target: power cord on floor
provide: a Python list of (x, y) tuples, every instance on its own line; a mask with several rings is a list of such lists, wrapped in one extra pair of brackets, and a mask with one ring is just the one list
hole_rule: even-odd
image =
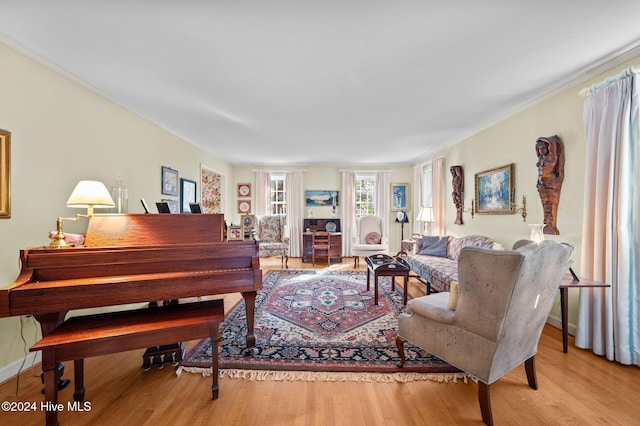
[[(20, 316), (20, 335), (25, 353), (18, 371), (16, 377), (16, 385), (15, 396), (18, 397), (19, 388), (20, 374), (24, 367), (29, 352), (27, 346), (27, 342), (24, 334), (25, 330), (25, 321), (32, 320), (35, 326), (36, 325), (33, 317), (29, 315), (30, 316)], [(34, 327), (35, 331), (34, 340), (37, 339), (37, 327), (38, 326)], [(32, 369), (35, 364), (36, 357), (34, 357), (31, 367)]]

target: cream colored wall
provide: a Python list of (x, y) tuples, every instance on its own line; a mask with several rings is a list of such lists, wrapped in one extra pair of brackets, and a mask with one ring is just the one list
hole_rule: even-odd
[[(345, 167), (331, 166), (307, 166), (299, 169), (304, 170), (303, 183), (304, 190), (334, 190), (341, 191), (342, 183), (341, 171)], [(395, 223), (396, 213), (390, 211), (389, 207), (387, 214), (389, 221), (389, 230), (390, 252), (395, 254), (400, 250), (401, 232), (401, 226)], [(391, 183), (407, 183), (412, 184), (412, 168), (408, 166), (383, 166), (384, 170), (391, 171)], [(250, 182), (255, 185), (254, 171), (256, 167), (238, 166), (233, 169), (236, 183)], [(313, 207), (313, 217), (318, 218), (332, 218), (332, 207), (326, 207)], [(294, 170), (283, 165), (266, 168), (273, 171)], [(411, 224), (405, 224), (405, 238), (411, 235)], [(411, 219), (413, 216), (414, 206), (409, 202), (408, 214)], [(351, 169), (363, 171), (374, 171), (374, 168), (366, 168), (358, 169), (351, 167)], [(309, 217), (309, 208), (305, 208), (305, 217)], [(338, 208), (335, 216), (340, 217), (340, 209)], [(239, 221), (239, 215), (236, 215), (234, 221)]]
[[(640, 64), (639, 56), (598, 76), (565, 91), (539, 104), (527, 109), (424, 160), (444, 156), (446, 172), (446, 224), (447, 234), (458, 236), (477, 234), (490, 236), (509, 249), (516, 240), (529, 237), (529, 224), (543, 222), (542, 206), (536, 188), (537, 175), (535, 141), (539, 137), (558, 135), (563, 142), (565, 149), (565, 176), (561, 193), (557, 224), (561, 235), (555, 236), (546, 235), (547, 239), (570, 243), (576, 246), (572, 257), (575, 262), (573, 268), (579, 275), (580, 263), (586, 150), (582, 116), (584, 99), (577, 95), (581, 89), (618, 73), (629, 66)], [(474, 174), (483, 171), (504, 165), (515, 162), (516, 202), (520, 205), (524, 194), (527, 199), (527, 219), (525, 224), (520, 215), (477, 215), (472, 219), (469, 213), (464, 214), (464, 225), (454, 225), (456, 213), (451, 196), (452, 188), (449, 166), (458, 165), (464, 166), (465, 178), (465, 207), (470, 208), (474, 192)], [(574, 329), (577, 316), (578, 290), (571, 290), (569, 308), (570, 329)], [(557, 300), (551, 315), (560, 318), (559, 300)]]
[[(124, 177), (129, 190), (129, 212), (143, 213), (139, 199), (144, 197), (153, 210), (154, 202), (166, 197), (160, 193), (161, 166), (169, 166), (179, 171), (180, 177), (199, 181), (200, 165), (204, 163), (229, 177), (228, 181), (233, 183), (233, 169), (227, 164), (119, 106), (38, 64), (5, 45), (0, 45), (0, 128), (10, 131), (12, 138), (11, 206), (12, 218), (0, 220), (0, 233), (3, 237), (3, 243), (0, 247), (0, 287), (13, 282), (19, 273), (18, 257), (20, 249), (48, 244), (48, 231), (54, 230), (57, 216), (70, 217), (83, 211), (66, 208), (65, 202), (78, 181), (82, 179), (102, 180), (108, 187), (114, 184), (118, 172)], [(18, 318), (2, 318), (0, 325), (0, 368), (22, 357), (35, 338), (35, 330), (30, 322), (24, 333), (28, 340), (25, 348), (20, 337), (20, 322)], [(67, 230), (83, 230), (87, 223), (83, 221), (77, 226), (71, 222), (64, 225)], [(233, 194), (229, 182), (227, 192)]]

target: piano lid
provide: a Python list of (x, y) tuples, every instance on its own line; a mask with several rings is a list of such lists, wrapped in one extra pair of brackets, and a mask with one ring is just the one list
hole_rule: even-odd
[(224, 214), (172, 214), (168, 215), (156, 214), (110, 214), (93, 216), (89, 221), (84, 247), (142, 246), (173, 244), (184, 244), (222, 242), (224, 237)]

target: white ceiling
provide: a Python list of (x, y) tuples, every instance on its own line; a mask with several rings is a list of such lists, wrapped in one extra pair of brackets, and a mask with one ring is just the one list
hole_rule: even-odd
[(609, 65), (638, 52), (640, 45), (640, 0), (440, 0), (436, 1), (346, 0), (208, 0), (129, 0), (0, 0), (0, 40), (226, 161), (236, 164), (344, 165), (409, 164), (443, 146), (450, 145), (571, 84), (577, 84), (594, 74), (604, 62)]

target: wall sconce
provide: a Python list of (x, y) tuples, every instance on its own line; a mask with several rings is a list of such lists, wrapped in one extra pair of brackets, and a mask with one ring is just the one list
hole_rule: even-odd
[(512, 209), (514, 213), (521, 213), (521, 214), (523, 218), (523, 222), (526, 222), (527, 211), (526, 206), (526, 197), (527, 196), (523, 195), (522, 200), (522, 207), (518, 208), (516, 204), (512, 202)]
[(416, 216), (416, 221), (422, 222), (426, 224), (426, 223), (430, 223), (434, 222), (433, 208), (431, 207), (421, 207), (419, 211), (417, 218)]
[(76, 221), (82, 217), (91, 218), (94, 214), (93, 212), (94, 208), (110, 208), (116, 206), (107, 188), (102, 182), (85, 180), (78, 183), (66, 203), (67, 207), (80, 208), (87, 208), (87, 215), (78, 214), (73, 218), (65, 218), (59, 217), (57, 220), (57, 232), (52, 242), (47, 248), (63, 248), (71, 245), (65, 240), (65, 236), (63, 232), (63, 221)]
[(474, 199), (472, 199), (471, 202), (471, 208), (465, 209), (463, 204), (461, 211), (464, 213), (471, 213), (472, 220), (473, 218), (474, 220), (475, 210), (475, 206)]

